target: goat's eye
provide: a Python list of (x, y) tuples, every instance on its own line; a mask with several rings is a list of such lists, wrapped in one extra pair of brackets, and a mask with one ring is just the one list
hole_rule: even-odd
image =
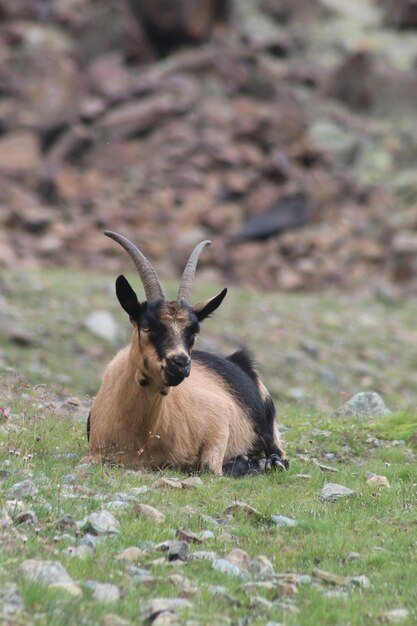
[(150, 330), (148, 326), (141, 326), (140, 329), (141, 332), (145, 333), (149, 333), (149, 329)]

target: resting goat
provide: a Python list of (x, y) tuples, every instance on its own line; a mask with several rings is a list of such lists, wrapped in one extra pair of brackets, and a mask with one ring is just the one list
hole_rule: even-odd
[(214, 297), (194, 305), (190, 304), (191, 288), (199, 255), (209, 241), (205, 241), (196, 246), (185, 266), (176, 301), (166, 301), (155, 270), (142, 253), (127, 238), (106, 230), (106, 235), (118, 242), (132, 257), (144, 287), (147, 301), (140, 302), (124, 275), (116, 279), (116, 296), (129, 317), (133, 327), (131, 342), (115, 356), (106, 369), (103, 382), (91, 410), (87, 425), (90, 458), (109, 460), (133, 469), (175, 466), (185, 470), (210, 470), (216, 474), (243, 474), (260, 469), (260, 459), (264, 457), (266, 468), (288, 468), (288, 462), (280, 445), (273, 401), (261, 381), (247, 352), (239, 351), (226, 358), (200, 351), (191, 352), (202, 321), (218, 308), (226, 294), (227, 288)]

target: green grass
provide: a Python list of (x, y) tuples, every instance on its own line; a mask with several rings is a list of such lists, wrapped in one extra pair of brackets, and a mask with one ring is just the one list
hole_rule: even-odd
[[(103, 366), (117, 347), (92, 338), (81, 323), (90, 309), (107, 307), (111, 309), (122, 327), (119, 345), (128, 337), (128, 324), (114, 302), (110, 280), (96, 275), (35, 272), (24, 276), (6, 276), (4, 289), (8, 306), (6, 321), (14, 312), (33, 340), (31, 347), (19, 348), (2, 339), (0, 356), (6, 368), (0, 384), (0, 408), (11, 408), (11, 418), (0, 418), (0, 471), (0, 511), (9, 498), (7, 491), (13, 484), (31, 476), (40, 490), (36, 496), (24, 498), (25, 508), (34, 510), (39, 521), (34, 525), (0, 525), (0, 589), (8, 582), (16, 582), (26, 608), (10, 624), (97, 626), (107, 613), (115, 613), (135, 624), (141, 624), (139, 609), (150, 597), (176, 597), (182, 593), (168, 578), (174, 572), (187, 576), (196, 588), (191, 610), (181, 613), (180, 624), (223, 624), (264, 626), (268, 621), (301, 626), (360, 626), (374, 623), (381, 612), (405, 606), (410, 614), (404, 625), (416, 624), (415, 591), (417, 512), (417, 466), (411, 448), (393, 440), (406, 439), (417, 430), (410, 364), (415, 360), (407, 334), (413, 323), (409, 302), (393, 306), (384, 343), (380, 323), (386, 312), (385, 305), (372, 299), (346, 300), (333, 294), (306, 297), (262, 296), (234, 291), (223, 312), (207, 323), (201, 338), (215, 348), (233, 349), (242, 335), (255, 349), (263, 376), (274, 391), (280, 420), (287, 428), (284, 441), (291, 461), (289, 472), (236, 479), (202, 476), (203, 486), (190, 490), (152, 489), (136, 498), (163, 511), (166, 520), (158, 526), (138, 517), (132, 504), (114, 513), (122, 528), (119, 535), (100, 542), (94, 555), (81, 560), (63, 555), (64, 548), (77, 544), (83, 534), (57, 529), (54, 522), (65, 513), (80, 521), (91, 512), (105, 508), (117, 492), (130, 492), (136, 486), (151, 486), (160, 473), (135, 473), (100, 465), (84, 465), (87, 448), (85, 423), (88, 407), (75, 409), (60, 401), (67, 395), (78, 395), (82, 401), (97, 388)], [(298, 593), (292, 598), (280, 597), (280, 587), (244, 592), (241, 581), (213, 569), (208, 561), (189, 561), (182, 566), (158, 561), (165, 553), (148, 551), (137, 565), (155, 577), (152, 587), (136, 581), (127, 564), (114, 559), (122, 549), (134, 545), (141, 547), (171, 539), (180, 528), (198, 532), (210, 528), (201, 516), (207, 514), (224, 522), (204, 544), (190, 547), (190, 551), (211, 550), (224, 557), (235, 547), (246, 551), (251, 559), (263, 554), (271, 560), (276, 573), (312, 574), (316, 568), (344, 576), (367, 576), (372, 586), (339, 588), (313, 582), (298, 585)], [(377, 376), (388, 404), (401, 407), (401, 411), (375, 420), (331, 418), (331, 411), (352, 391), (362, 390), (356, 364), (361, 353), (381, 362)], [(60, 561), (84, 591), (81, 600), (22, 578), (17, 567), (28, 558)], [(122, 593), (121, 601), (111, 605), (95, 602), (85, 583), (90, 580), (117, 584)], [(325, 482), (336, 482), (355, 490), (355, 496), (332, 503), (323, 502), (319, 495)], [(243, 500), (262, 513), (257, 521), (241, 512), (228, 519), (224, 512), (233, 500)], [(366, 472), (387, 476), (391, 489), (371, 488), (366, 482)], [(325, 385), (319, 367), (332, 365), (340, 383), (336, 389)], [(271, 514), (285, 515), (298, 520), (295, 528), (275, 527), (270, 521)], [(300, 348), (300, 337), (316, 342), (320, 353), (318, 361)], [(284, 389), (303, 386), (305, 393), (300, 403), (292, 401)], [(68, 498), (62, 476), (74, 474), (73, 497)], [(251, 605), (251, 597), (257, 595), (275, 603), (270, 608)], [(215, 285), (196, 288), (195, 300), (217, 291)], [(220, 596), (213, 593), (213, 585), (224, 585), (227, 594)], [(323, 472), (316, 463), (334, 466), (338, 473)], [(346, 592), (334, 598), (326, 594), (333, 590)], [(168, 470), (164, 475), (182, 477), (180, 473)], [(256, 322), (261, 311), (264, 315), (264, 324)], [(5, 622), (0, 603), (0, 623)]]

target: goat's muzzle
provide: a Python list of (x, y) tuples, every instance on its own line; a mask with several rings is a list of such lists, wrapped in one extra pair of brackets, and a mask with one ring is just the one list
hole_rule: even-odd
[(186, 354), (182, 353), (166, 359), (166, 365), (163, 370), (163, 378), (165, 383), (169, 386), (178, 386), (185, 378), (189, 376), (191, 368), (191, 358)]

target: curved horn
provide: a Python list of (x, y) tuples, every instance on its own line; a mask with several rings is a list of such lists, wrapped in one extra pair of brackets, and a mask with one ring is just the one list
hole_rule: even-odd
[(131, 257), (137, 269), (144, 288), (147, 301), (152, 302), (162, 298), (165, 299), (163, 293), (158, 277), (154, 268), (142, 253), (125, 237), (117, 233), (110, 231), (105, 231), (104, 234), (114, 240), (122, 246)]
[(189, 304), (190, 303), (192, 283), (193, 281), (199, 256), (206, 245), (210, 245), (212, 241), (206, 240), (197, 245), (190, 256), (183, 273), (180, 284), (177, 297), (177, 301), (182, 300)]

